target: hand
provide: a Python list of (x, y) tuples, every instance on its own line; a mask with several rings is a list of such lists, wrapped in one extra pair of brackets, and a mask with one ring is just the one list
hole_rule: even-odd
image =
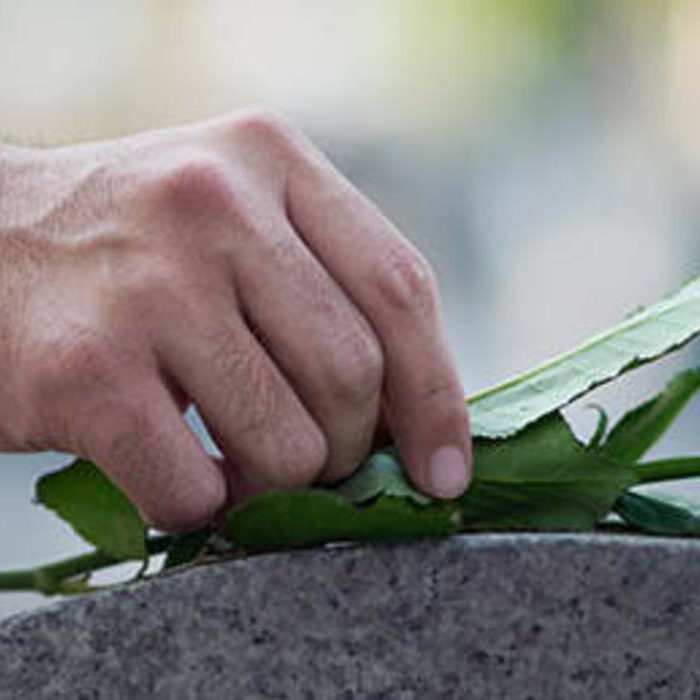
[[(334, 481), (349, 475), (368, 452), (381, 414), (388, 425), (414, 483), (429, 495), (454, 498), (466, 488), (471, 461), (468, 419), (459, 381), (443, 339), (436, 286), (431, 268), (385, 217), (298, 132), (274, 114), (245, 112), (213, 121), (106, 142), (43, 151), (8, 147), (0, 150), (0, 450), (65, 450), (94, 460), (133, 501), (151, 524), (168, 531), (188, 530), (212, 518), (224, 506), (262, 490)], [(208, 456), (181, 416), (190, 401), (196, 405), (225, 458), (219, 464)]]

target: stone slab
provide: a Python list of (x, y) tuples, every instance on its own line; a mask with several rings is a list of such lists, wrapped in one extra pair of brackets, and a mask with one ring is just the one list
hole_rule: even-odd
[(642, 700), (700, 698), (700, 543), (686, 540), (593, 534), (589, 535), (482, 535), (411, 544), (326, 548), (260, 556), (193, 569), (162, 578), (48, 606), (36, 612), (14, 616), (0, 623), (0, 699), (155, 699), (180, 700), (216, 698), (371, 699), (460, 698), (520, 700), (622, 698)]

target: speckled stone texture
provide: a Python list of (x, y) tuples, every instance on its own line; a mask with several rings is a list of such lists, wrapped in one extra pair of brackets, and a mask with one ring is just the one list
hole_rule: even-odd
[(0, 699), (127, 699), (286, 698), (355, 699), (464, 698), (510, 700), (625, 698), (642, 700), (700, 698), (700, 542), (607, 535), (486, 535), (390, 546), (340, 547), (271, 555), (201, 567), (156, 580), (58, 604), (0, 622)]

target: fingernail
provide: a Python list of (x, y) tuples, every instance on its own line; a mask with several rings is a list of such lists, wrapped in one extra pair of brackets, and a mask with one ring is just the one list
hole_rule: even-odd
[(441, 498), (453, 498), (462, 494), (468, 485), (469, 479), (467, 465), (463, 451), (459, 448), (452, 446), (444, 446), (437, 449), (432, 455), (429, 464), (428, 481), (434, 495)]

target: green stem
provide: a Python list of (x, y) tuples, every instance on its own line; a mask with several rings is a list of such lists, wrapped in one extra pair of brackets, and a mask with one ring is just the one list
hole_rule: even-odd
[[(88, 588), (86, 582), (78, 579), (88, 576), (95, 571), (109, 567), (126, 561), (97, 550), (86, 554), (30, 569), (21, 569), (0, 573), (0, 591), (34, 591), (49, 595), (85, 592)], [(147, 550), (150, 555), (160, 553), (166, 550), (172, 540), (171, 536), (164, 535), (146, 539)]]
[(646, 483), (693, 477), (700, 477), (700, 458), (696, 457), (687, 457), (685, 458), (673, 458), (642, 463), (635, 465), (635, 470), (640, 482)]

